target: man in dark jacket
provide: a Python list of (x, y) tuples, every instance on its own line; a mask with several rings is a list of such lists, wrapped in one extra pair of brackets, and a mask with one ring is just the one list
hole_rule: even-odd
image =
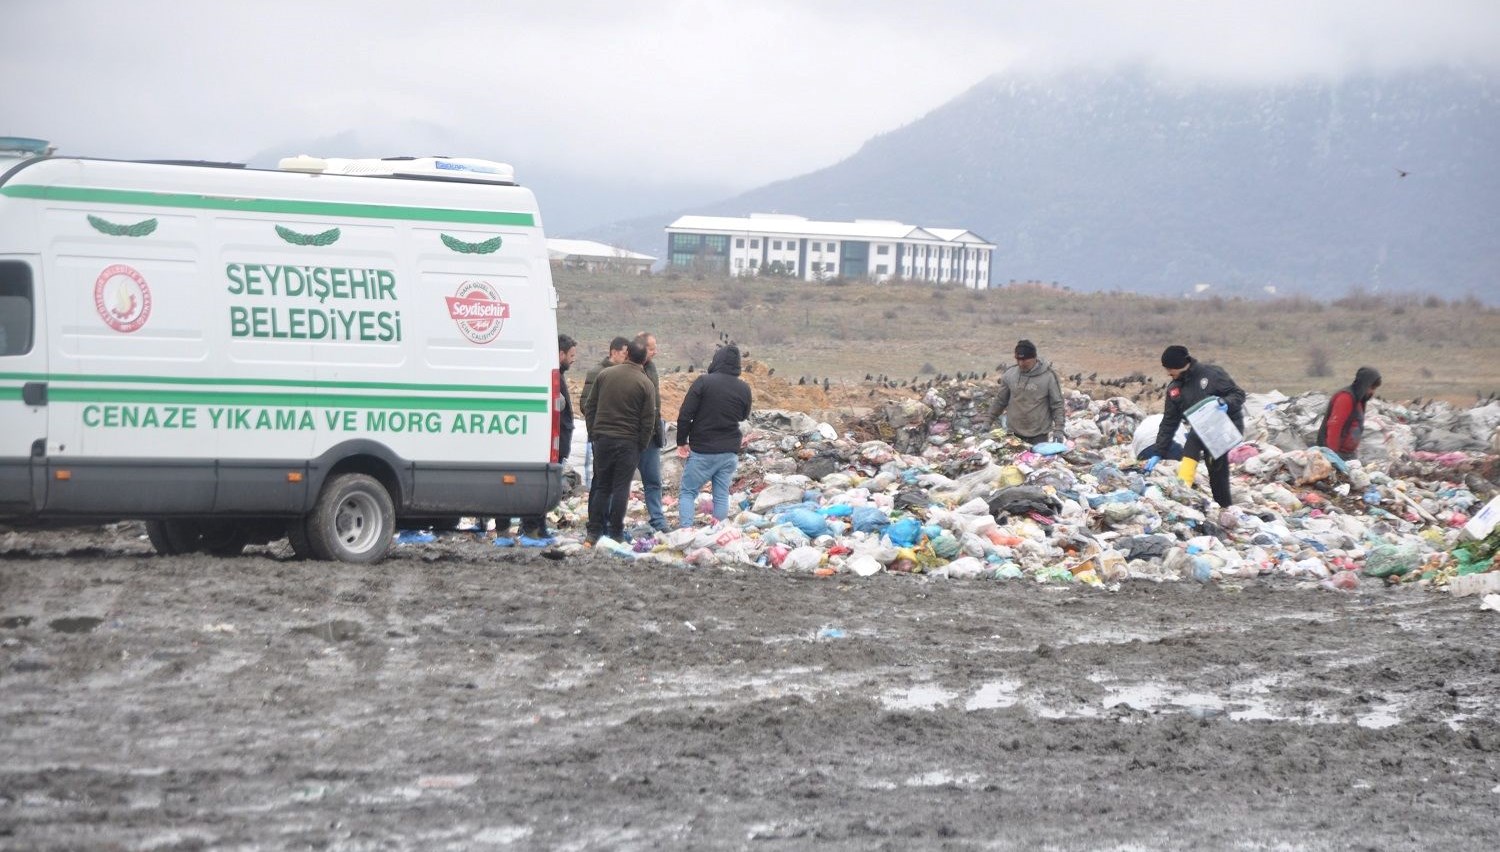
[(649, 446), (640, 454), (639, 469), (642, 485), (643, 497), (651, 528), (659, 532), (667, 532), (668, 526), (662, 505), (662, 479), (661, 458), (665, 437), (665, 429), (661, 414), (659, 389), (660, 381), (654, 359), (657, 349), (657, 340), (654, 334), (642, 331), (633, 341), (647, 350), (647, 359), (644, 365), (644, 372), (657, 392), (656, 413), (656, 427)]
[[(1225, 370), (1213, 365), (1200, 363), (1190, 356), (1186, 347), (1175, 345), (1165, 348), (1160, 361), (1172, 379), (1166, 391), (1163, 416), (1151, 457), (1146, 464), (1146, 471), (1151, 471), (1166, 453), (1187, 410), (1209, 396), (1216, 396), (1232, 422), (1243, 433), (1243, 407), (1246, 396)], [(1223, 508), (1232, 504), (1228, 452), (1221, 456), (1207, 459), (1211, 489), (1215, 501)], [(1208, 454), (1199, 436), (1195, 433), (1189, 435), (1184, 447), (1182, 464), (1195, 466), (1199, 457)]]
[(681, 404), (677, 424), (677, 454), (685, 460), (679, 496), (680, 527), (692, 527), (698, 492), (706, 482), (712, 481), (712, 514), (717, 522), (727, 518), (730, 488), (737, 466), (741, 442), (740, 423), (749, 417), (753, 395), (748, 384), (741, 379), (741, 356), (738, 347), (732, 343), (717, 349), (706, 373), (694, 381)]
[[(610, 342), (608, 355), (586, 373), (580, 396), (580, 411), (585, 408), (586, 402), (590, 397), (595, 380), (601, 371), (609, 367), (627, 361), (626, 349), (630, 341), (627, 337), (617, 336)], [(586, 443), (583, 481), (585, 490), (591, 489), (593, 462), (593, 445), (591, 435), (586, 435), (587, 439)], [(586, 420), (586, 432), (591, 432), (592, 426)]]
[(595, 472), (588, 503), (587, 538), (591, 543), (604, 535), (624, 541), (624, 523), (631, 482), (642, 452), (649, 446), (657, 428), (658, 403), (655, 389), (645, 374), (646, 348), (632, 341), (627, 348), (627, 362), (604, 369), (596, 378), (590, 396), (584, 403), (585, 415), (595, 447)]
[(1366, 404), (1380, 386), (1383, 379), (1378, 371), (1369, 367), (1359, 367), (1351, 386), (1334, 393), (1330, 400), (1317, 434), (1317, 445), (1330, 448), (1348, 461), (1357, 458), (1358, 450), (1362, 437)]
[[(577, 343), (570, 335), (558, 334), (559, 379), (558, 398), (556, 403), (559, 413), (559, 439), (558, 462), (565, 465), (570, 453), (574, 424), (573, 411), (566, 381), (566, 373), (576, 359)], [(551, 536), (546, 523), (546, 514), (536, 516), (524, 517), (520, 521), (522, 545), (537, 546), (548, 543)]]

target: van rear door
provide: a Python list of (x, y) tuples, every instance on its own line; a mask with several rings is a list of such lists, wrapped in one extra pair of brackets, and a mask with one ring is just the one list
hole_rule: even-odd
[(35, 478), (43, 468), (46, 436), (47, 352), (41, 340), (44, 327), (42, 293), (36, 272), (39, 259), (34, 256), (0, 255), (0, 513), (26, 514), (40, 506), (44, 483)]

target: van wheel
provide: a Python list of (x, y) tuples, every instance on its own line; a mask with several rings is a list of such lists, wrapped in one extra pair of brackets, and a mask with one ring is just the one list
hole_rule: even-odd
[(199, 532), (196, 522), (180, 519), (160, 519), (146, 521), (146, 528), (149, 540), (158, 554), (165, 556), (183, 555), (195, 552), (198, 548)]
[(389, 493), (376, 479), (364, 474), (342, 474), (326, 484), (307, 522), (307, 532), (313, 552), (321, 557), (365, 565), (383, 559), (391, 547), (395, 524), (394, 506)]
[(286, 526), (286, 536), (293, 552), (294, 558), (300, 560), (317, 560), (331, 558), (326, 555), (320, 555), (314, 548), (308, 532), (308, 517), (299, 517), (288, 522)]
[(244, 524), (234, 521), (204, 521), (197, 524), (199, 534), (198, 549), (215, 556), (236, 556), (242, 553), (250, 538), (250, 529)]

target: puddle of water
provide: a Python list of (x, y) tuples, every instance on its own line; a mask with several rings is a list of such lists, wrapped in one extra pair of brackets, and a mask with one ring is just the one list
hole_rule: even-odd
[(934, 771), (907, 778), (902, 784), (909, 787), (931, 787), (949, 785), (970, 785), (978, 782), (979, 776), (973, 774), (956, 776), (943, 771)]
[(1399, 701), (1386, 696), (1385, 703), (1374, 708), (1369, 712), (1359, 716), (1356, 722), (1360, 727), (1372, 729), (1382, 729), (1394, 726), (1401, 722), (1400, 712), (1405, 702)]
[(1018, 703), (1019, 699), (1018, 695), (1020, 686), (1018, 682), (1006, 680), (997, 680), (982, 684), (976, 692), (965, 704), (965, 709), (969, 711), (1004, 708), (1013, 706)]
[(879, 699), (887, 710), (911, 710), (915, 709), (930, 710), (942, 705), (946, 705), (956, 697), (956, 693), (934, 685), (918, 685), (903, 691), (886, 692)]
[(84, 616), (68, 617), (55, 619), (49, 622), (49, 628), (59, 632), (74, 634), (91, 632), (102, 622), (103, 618)]

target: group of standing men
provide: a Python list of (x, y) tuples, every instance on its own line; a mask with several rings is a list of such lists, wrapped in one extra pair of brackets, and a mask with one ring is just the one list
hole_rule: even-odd
[[(666, 430), (661, 414), (660, 379), (654, 361), (658, 343), (654, 335), (644, 331), (632, 339), (615, 337), (608, 355), (587, 374), (580, 399), (592, 453), (586, 536), (591, 543), (603, 536), (625, 541), (624, 521), (633, 477), (638, 469), (651, 530), (665, 533), (669, 528), (663, 508), (661, 462)], [(741, 439), (739, 424), (750, 416), (751, 388), (741, 378), (740, 350), (732, 342), (717, 349), (707, 372), (693, 382), (681, 407), (677, 423), (677, 453), (685, 460), (679, 496), (679, 526), (688, 528), (693, 522), (698, 490), (711, 480), (713, 488), (713, 516), (720, 521), (727, 517), (729, 490), (737, 466)]]
[[(1163, 458), (1180, 459), (1180, 476), (1191, 484), (1200, 458), (1204, 458), (1215, 503), (1225, 508), (1231, 504), (1229, 453), (1211, 454), (1195, 432), (1183, 430), (1188, 411), (1203, 400), (1214, 396), (1221, 411), (1243, 435), (1246, 394), (1223, 368), (1194, 359), (1185, 346), (1169, 345), (1162, 353), (1161, 364), (1170, 377), (1154, 439), (1148, 443), (1143, 435), (1137, 438), (1138, 455), (1149, 474)], [(1024, 338), (1015, 345), (1015, 364), (1003, 372), (992, 413), (997, 422), (1008, 413), (1007, 429), (1029, 443), (1062, 442), (1065, 413), (1059, 379), (1050, 362), (1040, 359), (1035, 345)], [(1356, 457), (1363, 430), (1365, 405), (1381, 385), (1381, 375), (1371, 367), (1360, 367), (1351, 386), (1336, 392), (1330, 399), (1317, 435), (1317, 443), (1348, 459)]]

